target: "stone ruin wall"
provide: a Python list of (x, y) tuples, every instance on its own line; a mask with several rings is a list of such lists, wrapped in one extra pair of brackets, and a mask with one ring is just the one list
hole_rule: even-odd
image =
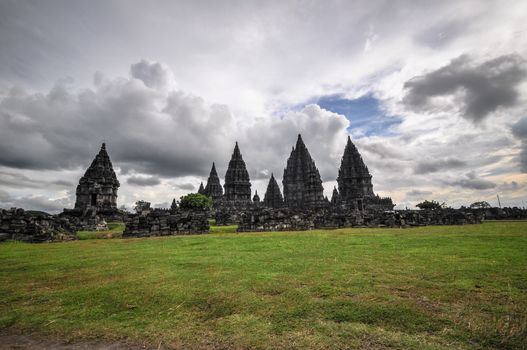
[(123, 238), (136, 237), (164, 236), (171, 235), (197, 234), (208, 233), (210, 225), (208, 221), (209, 211), (187, 211), (179, 209), (175, 210), (170, 210), (156, 209), (144, 214), (130, 214), (125, 220), (125, 230), (123, 234)]
[(24, 210), (20, 208), (12, 208), (8, 210), (0, 209), (0, 241), (9, 240), (13, 240), (31, 243), (36, 243), (57, 241), (72, 240), (76, 239), (75, 233), (79, 227), (79, 221), (65, 217), (42, 214), (35, 214)]
[(257, 208), (241, 213), (238, 231), (288, 231), (353, 227), (404, 227), (434, 225), (452, 225), (475, 224), (482, 223), (485, 214), (476, 210), (448, 209), (436, 210), (413, 210), (391, 211), (369, 211), (361, 212), (354, 210), (340, 210), (330, 209), (304, 210)]

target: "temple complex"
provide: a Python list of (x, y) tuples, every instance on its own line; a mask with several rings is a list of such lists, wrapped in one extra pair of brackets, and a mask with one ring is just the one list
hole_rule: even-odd
[(272, 173), (270, 178), (264, 198), (264, 206), (271, 208), (281, 208), (284, 204), (282, 195), (280, 189), (276, 180), (275, 179)]
[[(206, 195), (210, 197), (213, 201), (217, 201), (219, 199), (223, 196), (223, 189), (220, 183), (220, 181), (215, 167), (215, 163), (213, 162), (211, 170), (205, 187), (201, 193)], [(200, 191), (203, 184), (201, 182)]]
[(237, 205), (245, 205), (251, 202), (251, 185), (249, 175), (245, 163), (243, 159), (237, 142), (236, 142), (233, 153), (226, 172), (224, 188), (225, 190), (224, 199), (227, 203)]
[(99, 152), (83, 176), (80, 180), (76, 190), (76, 198), (75, 209), (83, 210), (87, 209), (104, 210), (108, 210), (117, 209), (117, 192), (120, 185), (113, 168), (112, 163), (107, 152), (105, 143), (103, 143)]
[(324, 199), (322, 181), (318, 170), (299, 133), (296, 145), (292, 150), (285, 169), (284, 170), (283, 182), (285, 206), (293, 208), (306, 208), (324, 205)]
[(333, 194), (339, 195), (339, 200), (348, 207), (362, 210), (367, 207), (388, 210), (392, 210), (394, 206), (390, 198), (381, 198), (373, 193), (372, 177), (359, 152), (348, 135), (348, 137), (337, 178), (338, 188), (338, 193), (335, 188)]

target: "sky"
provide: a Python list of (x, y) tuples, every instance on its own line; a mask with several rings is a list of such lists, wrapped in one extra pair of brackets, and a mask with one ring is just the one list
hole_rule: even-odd
[(105, 141), (120, 183), (118, 204), (131, 209), (137, 200), (147, 200), (157, 207), (168, 207), (172, 199), (197, 190), (215, 162), (222, 183), (234, 145), (237, 140), (251, 177), (252, 187), (262, 198), (272, 172), (280, 185), (288, 155), (300, 132), (320, 172), (326, 196), (331, 197), (347, 136), (351, 136), (372, 175), (375, 193), (391, 197), (398, 208), (413, 208), (418, 201), (434, 199), (455, 207), (483, 200), (497, 206), (497, 194), (505, 206), (527, 206), (527, 1), (392, 1), (238, 1), (34, 0), (0, 0), (0, 208), (20, 207), (57, 213), (74, 205), (76, 184)]

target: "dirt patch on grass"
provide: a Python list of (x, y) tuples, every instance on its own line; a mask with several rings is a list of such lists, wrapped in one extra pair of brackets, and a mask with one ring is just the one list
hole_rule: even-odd
[[(58, 339), (47, 338), (36, 335), (24, 335), (4, 334), (0, 333), (0, 349), (3, 350), (52, 350), (106, 350), (138, 350), (153, 349), (148, 347), (139, 345), (134, 345), (116, 342), (111, 343), (94, 341), (68, 342)], [(158, 349), (167, 349), (161, 345)]]

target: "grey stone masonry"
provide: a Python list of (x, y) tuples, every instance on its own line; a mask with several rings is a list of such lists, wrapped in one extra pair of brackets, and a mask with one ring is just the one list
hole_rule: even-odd
[(117, 209), (117, 192), (120, 185), (113, 168), (112, 163), (106, 149), (105, 143), (103, 143), (101, 148), (82, 178), (80, 180), (76, 190), (76, 198), (75, 209), (85, 210), (94, 208), (104, 210)]
[(206, 211), (193, 211), (177, 209), (178, 210), (168, 210), (156, 209), (144, 214), (130, 214), (125, 221), (125, 230), (123, 233), (123, 238), (134, 237), (144, 237), (157, 236), (176, 235), (195, 234), (208, 233), (209, 229), (208, 217), (209, 213)]
[(294, 208), (308, 208), (321, 206), (325, 205), (322, 182), (319, 172), (312, 158), (300, 135), (298, 135), (296, 146), (293, 148), (284, 170), (283, 183), (285, 207)]
[(271, 174), (267, 188), (264, 198), (264, 206), (271, 208), (281, 208), (284, 204), (282, 195), (276, 179), (274, 178), (274, 174)]
[(237, 142), (236, 143), (233, 152), (225, 177), (225, 182), (224, 187), (225, 191), (224, 200), (234, 204), (251, 204), (251, 185), (248, 172)]
[(198, 194), (205, 194), (205, 189), (203, 185), (203, 182), (201, 182), (198, 190)]
[(238, 231), (288, 231), (353, 227), (404, 227), (434, 225), (452, 225), (475, 224), (481, 223), (484, 218), (484, 213), (476, 210), (450, 209), (430, 210), (379, 211), (379, 210), (362, 211), (340, 208), (324, 208), (303, 210), (287, 208), (276, 209), (266, 208), (253, 208), (241, 213)]
[(202, 194), (204, 194), (208, 196), (214, 200), (212, 201), (215, 201), (219, 199), (223, 196), (223, 189), (220, 183), (220, 181), (215, 167), (215, 163), (213, 162), (211, 170), (208, 178), (207, 183)]
[(358, 150), (351, 140), (349, 136), (348, 137), (337, 178), (339, 199), (342, 203), (350, 208), (361, 210), (372, 208), (384, 210), (392, 210), (394, 206), (390, 198), (381, 198), (373, 193), (372, 177)]

